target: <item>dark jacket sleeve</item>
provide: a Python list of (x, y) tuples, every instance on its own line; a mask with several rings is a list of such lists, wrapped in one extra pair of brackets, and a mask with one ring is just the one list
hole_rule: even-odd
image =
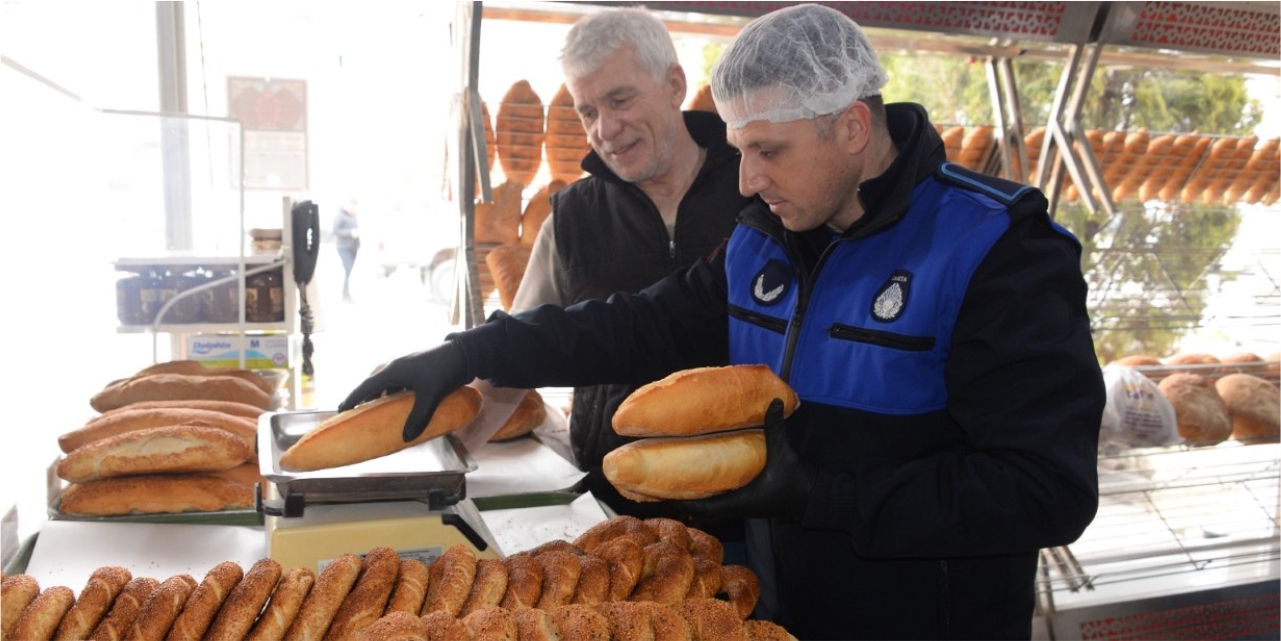
[(996, 242), (972, 278), (954, 330), (953, 347), (945, 372), (949, 415), (964, 436), (964, 447), (906, 463), (859, 458), (852, 474), (825, 475), (816, 488), (803, 523), (810, 526), (839, 528), (851, 532), (856, 550), (871, 557), (920, 556), (964, 556), (1029, 551), (1074, 541), (1092, 520), (1097, 508), (1097, 443), (1105, 392), (1091, 337), (1086, 304), (1086, 286), (1080, 270), (1080, 249), (1073, 239), (1053, 229), (1043, 209), (1013, 213), (1010, 229)]
[(500, 386), (516, 387), (569, 386), (650, 382), (680, 369), (728, 364), (728, 338), (723, 251), (718, 251), (711, 259), (699, 261), (636, 294), (616, 293), (604, 301), (590, 300), (565, 308), (547, 304), (512, 315), (496, 311), (483, 326), (448, 336), (462, 348), (471, 374)]

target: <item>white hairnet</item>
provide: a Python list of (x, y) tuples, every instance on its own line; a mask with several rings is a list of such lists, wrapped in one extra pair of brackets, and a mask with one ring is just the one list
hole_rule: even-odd
[(718, 112), (730, 128), (739, 128), (753, 121), (786, 122), (823, 116), (841, 111), (858, 99), (878, 94), (888, 79), (866, 35), (854, 21), (836, 10), (821, 5), (803, 4), (769, 13), (748, 24), (728, 47), (712, 70), (711, 87)]

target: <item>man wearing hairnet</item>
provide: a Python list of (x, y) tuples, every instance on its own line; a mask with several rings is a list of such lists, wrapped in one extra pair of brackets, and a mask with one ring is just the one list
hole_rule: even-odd
[(1033, 188), (973, 173), (946, 162), (943, 144), (920, 105), (883, 105), (878, 93), (888, 80), (861, 28), (838, 11), (804, 4), (766, 15), (745, 27), (713, 70), (713, 96), (729, 127), (728, 140), (741, 151), (740, 190), (763, 201), (746, 207), (730, 240), (715, 255), (640, 292), (562, 308), (544, 306), (510, 316), (498, 312), (483, 326), (451, 335), (441, 345), (396, 360), (356, 388), (340, 407), (345, 409), (392, 389), (413, 389), (418, 401), (405, 426), (407, 438), (419, 433), (441, 397), (476, 376), (507, 387), (647, 380), (697, 366), (764, 362), (796, 390), (802, 405), (785, 421), (773, 410), (766, 424), (767, 460), (764, 470), (745, 487), (704, 500), (678, 503), (690, 513), (749, 517), (749, 561), (763, 583), (755, 617), (772, 619), (800, 639), (1029, 638), (1038, 549), (1073, 542), (1091, 521), (1097, 508), (1096, 446), (1105, 393), (1090, 337), (1077, 240), (1049, 219), (1046, 200)]

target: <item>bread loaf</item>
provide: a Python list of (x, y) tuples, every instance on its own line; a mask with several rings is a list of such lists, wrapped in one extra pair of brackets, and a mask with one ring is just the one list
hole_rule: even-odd
[(1215, 389), (1226, 405), (1232, 426), (1231, 438), (1250, 443), (1277, 442), (1281, 433), (1281, 394), (1277, 387), (1258, 376), (1237, 373), (1224, 376), (1215, 382)]
[(158, 474), (118, 477), (72, 484), (65, 488), (60, 499), (59, 512), (64, 515), (83, 516), (111, 516), (133, 514), (177, 513), (191, 511), (206, 512), (252, 508), (254, 504), (254, 491), (251, 487), (209, 474)]
[(244, 575), (231, 591), (206, 632), (206, 640), (211, 641), (243, 641), (276, 587), (282, 574), (282, 568), (278, 562), (269, 558), (264, 558), (257, 561)]
[(71, 609), (75, 600), (75, 594), (70, 588), (63, 586), (53, 586), (45, 589), (30, 602), (14, 623), (6, 638), (16, 641), (47, 641), (51, 639), (66, 613)]
[(282, 469), (294, 471), (308, 471), (349, 465), (387, 455), (452, 432), (470, 423), (479, 412), (481, 401), (480, 393), (472, 387), (463, 386), (444, 398), (437, 407), (423, 433), (407, 444), (403, 439), (403, 428), (414, 402), (413, 392), (404, 392), (383, 397), (330, 417), (287, 449), (279, 458)]
[(180, 425), (145, 429), (125, 433), (95, 441), (76, 449), (61, 459), (55, 467), (56, 474), (67, 482), (79, 483), (100, 479), (141, 474), (192, 472), (217, 472), (237, 467), (253, 456), (253, 449), (241, 437), (217, 428)]
[[(87, 639), (106, 614), (113, 602), (132, 578), (130, 571), (122, 567), (105, 566), (95, 569), (76, 599), (72, 607), (64, 617), (53, 637), (57, 641), (75, 641)], [(4, 597), (7, 606), (8, 594)]]
[(204, 376), (230, 376), (240, 378), (253, 384), (269, 394), (274, 391), (271, 383), (251, 370), (235, 368), (222, 368), (210, 367), (200, 361), (192, 360), (175, 360), (166, 362), (157, 363), (142, 369), (135, 373), (133, 377), (146, 376), (156, 374), (174, 374)]
[(271, 395), (250, 381), (235, 376), (209, 375), (155, 374), (132, 378), (110, 385), (93, 396), (90, 400), (91, 407), (100, 412), (104, 412), (138, 402), (158, 400), (217, 400), (243, 403), (266, 409), (271, 408)]
[(256, 483), (265, 487), (266, 479), (262, 476), (259, 463), (255, 455), (246, 462), (230, 469), (211, 473), (211, 474), (246, 486), (252, 488)]
[(399, 554), (393, 549), (388, 547), (375, 547), (368, 552), (362, 561), (361, 571), (354, 586), (336, 613), (324, 638), (335, 641), (354, 638), (359, 632), (373, 623), (382, 616), (398, 576), (400, 564)]
[(545, 150), (552, 179), (568, 182), (578, 179), (583, 173), (581, 162), (591, 149), (574, 104), (573, 98), (566, 85), (562, 84), (548, 106), (545, 145)]
[(758, 475), (765, 465), (765, 440), (763, 430), (744, 430), (733, 432), (692, 437), (648, 438), (628, 443), (608, 453), (602, 463), (604, 476), (619, 490), (635, 496), (638, 501), (699, 499), (742, 487)]
[(1212, 139), (1197, 132), (1180, 136), (1176, 139), (1171, 155), (1171, 159), (1176, 159), (1177, 163), (1158, 194), (1158, 198), (1163, 201), (1172, 202), (1178, 201), (1193, 171), (1202, 160), (1210, 146)]
[(1113, 361), (1115, 364), (1124, 366), (1135, 367), (1162, 366), (1163, 362), (1156, 356), (1135, 354), (1136, 355), (1129, 355)]
[(244, 572), (239, 564), (231, 561), (227, 561), (218, 564), (208, 571), (199, 585), (195, 588), (172, 625), (167, 636), (168, 641), (201, 641), (213, 619), (231, 591), (243, 578)]
[(532, 247), (522, 243), (507, 243), (494, 248), (485, 256), (485, 261), (493, 278), (504, 310), (510, 311), (528, 263)]
[(533, 245), (543, 224), (552, 212), (550, 196), (566, 186), (566, 182), (556, 178), (543, 187), (532, 197), (522, 213), (521, 224), (520, 243), (527, 246)]
[(192, 576), (181, 574), (166, 579), (152, 592), (142, 604), (132, 624), (127, 638), (131, 641), (160, 641), (164, 639), (174, 621), (178, 616), (197, 584)]
[(246, 641), (278, 641), (283, 638), (299, 611), (304, 600), (314, 585), (316, 572), (306, 567), (295, 567), (286, 572), (273, 592), (267, 606), (247, 636)]
[(1158, 387), (1174, 407), (1180, 435), (1191, 445), (1213, 445), (1227, 439), (1232, 433), (1232, 426), (1227, 407), (1210, 379), (1196, 374), (1184, 373), (1173, 373), (1161, 380)]
[(536, 390), (530, 389), (526, 393), (512, 414), (489, 440), (494, 441), (501, 441), (513, 439), (526, 435), (545, 422), (547, 418), (546, 407), (541, 396)]
[(460, 612), (463, 617), (484, 607), (500, 605), (507, 588), (508, 578), (507, 566), (500, 559), (479, 559), (476, 564), (476, 573), (469, 595)]
[(429, 566), (428, 592), (425, 600), (423, 613), (442, 611), (457, 617), (469, 596), (476, 574), (476, 560), (474, 552), (469, 548), (460, 544), (455, 544), (449, 548)]
[(128, 410), (149, 409), (183, 409), (216, 411), (225, 414), (256, 420), (268, 410), (248, 404), (230, 401), (200, 400), (155, 400), (135, 403), (107, 411), (101, 415), (105, 416)]
[(18, 574), (11, 576), (6, 576), (0, 584), (0, 637), (8, 639), (14, 624), (25, 609), (40, 593), (40, 587), (37, 579), (25, 574)]
[(542, 566), (533, 555), (525, 553), (519, 553), (508, 556), (503, 560), (508, 572), (508, 584), (500, 605), (505, 608), (512, 610), (530, 609), (536, 605), (541, 595), (543, 579), (544, 579)]
[(704, 111), (712, 113), (718, 113), (712, 94), (710, 84), (702, 84), (695, 92), (690, 100), (686, 109), (692, 111)]
[(359, 633), (357, 641), (429, 641), (426, 624), (416, 615), (401, 611), (389, 612)]
[(708, 367), (683, 370), (638, 388), (620, 405), (613, 418), (613, 430), (623, 436), (688, 436), (762, 425), (767, 408), (773, 399), (783, 399), (784, 415), (789, 417), (799, 404), (799, 399), (793, 390), (764, 365), (735, 365), (724, 367)]
[(58, 443), (64, 453), (69, 453), (89, 443), (133, 431), (151, 428), (183, 425), (213, 427), (235, 434), (249, 446), (253, 447), (257, 429), (255, 420), (211, 410), (172, 408), (144, 408), (140, 409), (123, 409), (91, 419), (82, 427), (59, 436)]
[(545, 131), (545, 115), (542, 101), (526, 79), (513, 84), (504, 96), (497, 112), (495, 123), (496, 143), (499, 163), (508, 181), (526, 185), (530, 184), (537, 173), (542, 162)]
[(515, 617), (512, 613), (497, 606), (489, 605), (461, 616), (462, 620), (473, 641), (518, 641), (518, 629)]
[(362, 563), (361, 558), (353, 554), (343, 554), (328, 564), (320, 573), (285, 635), (284, 641), (315, 641), (323, 638), (330, 625), (334, 615), (358, 578)]
[(416, 559), (402, 559), (394, 588), (387, 606), (387, 613), (401, 611), (409, 613), (416, 617), (421, 610), (425, 600), (428, 581), (428, 568), (423, 562)]
[(119, 641), (123, 638), (136, 617), (141, 606), (150, 594), (159, 587), (160, 582), (151, 577), (135, 577), (126, 584), (111, 606), (108, 612), (89, 637), (90, 641)]
[(1257, 354), (1246, 352), (1238, 352), (1219, 358), (1222, 366), (1219, 371), (1225, 374), (1236, 373), (1255, 374), (1257, 375), (1266, 372), (1266, 364), (1263, 358)]
[(508, 181), (492, 188), (492, 202), (477, 202), (474, 207), (474, 238), (477, 243), (496, 244), (500, 245), (519, 242), (522, 211), (522, 194), (523, 186), (519, 183)]

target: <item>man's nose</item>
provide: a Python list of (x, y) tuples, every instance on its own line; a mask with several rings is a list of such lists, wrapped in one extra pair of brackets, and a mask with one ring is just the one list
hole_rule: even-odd
[(622, 128), (620, 119), (614, 117), (613, 114), (607, 111), (603, 111), (598, 114), (596, 122), (596, 132), (599, 139), (604, 140), (610, 140), (620, 132)]
[(745, 155), (741, 160), (739, 172), (739, 188), (741, 195), (749, 198), (757, 194), (765, 188), (767, 184), (767, 180), (764, 176)]

